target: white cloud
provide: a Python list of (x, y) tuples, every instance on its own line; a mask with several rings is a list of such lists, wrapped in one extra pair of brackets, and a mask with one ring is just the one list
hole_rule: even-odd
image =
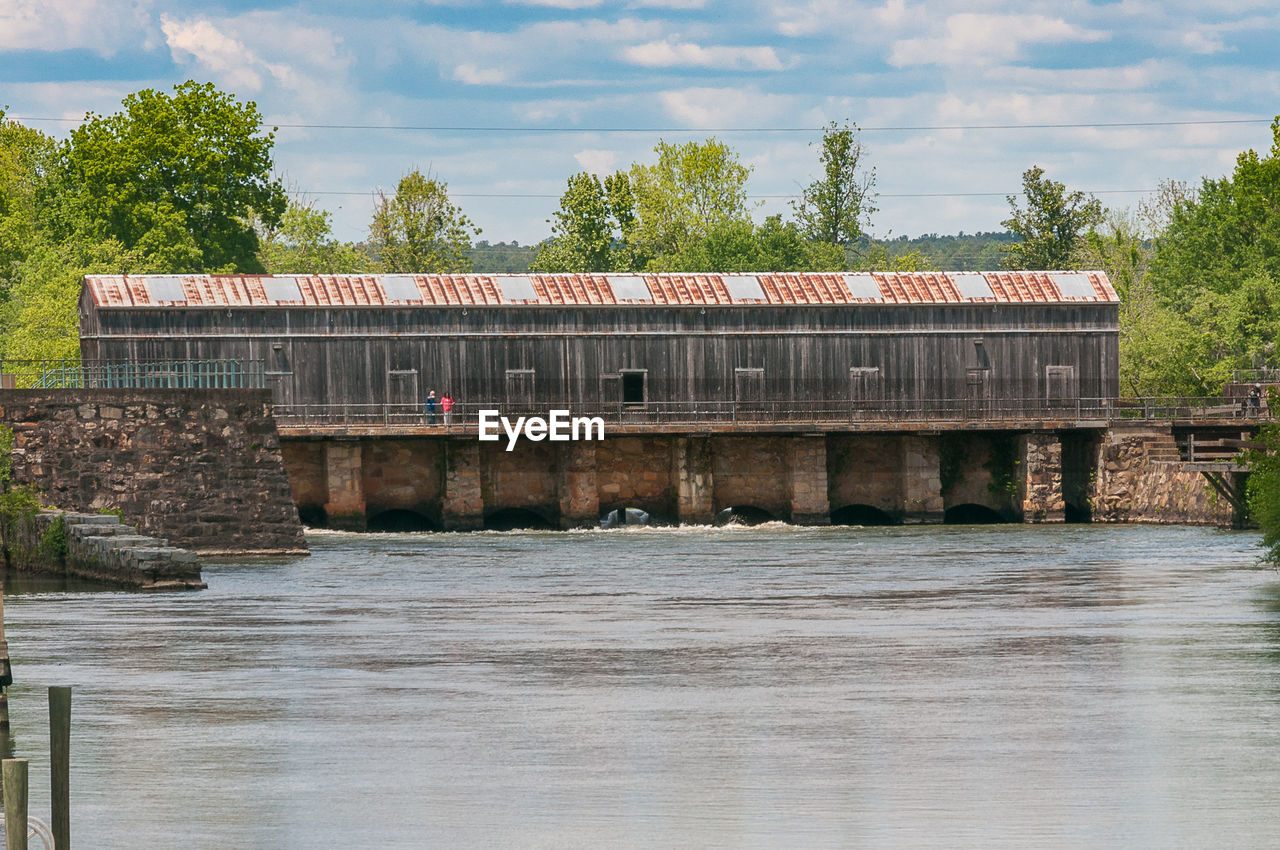
[(297, 16), (286, 13), (254, 13), (229, 19), (194, 18), (181, 20), (162, 15), (161, 28), (175, 64), (197, 67), (200, 73), (236, 93), (271, 93), (304, 123), (307, 116), (320, 117), (342, 111), (359, 99), (348, 76), (353, 60), (342, 47), (342, 39), (326, 28), (297, 21)]
[(126, 3), (110, 0), (0, 0), (0, 50), (53, 50), (86, 49), (103, 56), (113, 55), (144, 39), (149, 17), (143, 3)]
[(897, 67), (934, 64), (951, 65), (986, 65), (1006, 62), (1019, 58), (1024, 44), (1074, 42), (1096, 42), (1110, 38), (1105, 31), (1085, 29), (1060, 18), (1051, 18), (1036, 14), (1011, 14), (1007, 15), (962, 13), (948, 16), (940, 35), (899, 40), (892, 45), (888, 62)]
[(782, 70), (783, 66), (772, 47), (732, 47), (716, 46), (704, 47), (696, 44), (667, 41), (657, 41), (625, 48), (623, 57), (630, 63), (646, 67), (666, 67), (685, 66), (727, 69)]
[(161, 27), (175, 61), (181, 64), (189, 57), (201, 66), (217, 75), (222, 82), (235, 88), (256, 92), (262, 89), (262, 77), (254, 68), (266, 66), (244, 44), (220, 31), (213, 23), (207, 20), (177, 21), (162, 15)]
[(616, 168), (618, 160), (618, 152), (609, 150), (587, 149), (574, 154), (574, 158), (584, 171), (599, 175), (611, 174)]
[(913, 16), (909, 13), (904, 0), (886, 0), (882, 6), (870, 6), (845, 0), (808, 0), (798, 5), (776, 2), (768, 2), (767, 9), (777, 20), (776, 30), (781, 34), (790, 37), (805, 37), (819, 35), (834, 35), (840, 40), (851, 38), (866, 39), (870, 30), (874, 30), (880, 38), (908, 24), (914, 31), (919, 31), (921, 21), (936, 15), (935, 11), (925, 8), (927, 3), (917, 2)]
[(523, 5), (573, 10), (598, 7), (602, 4), (603, 0), (505, 0), (510, 5)]
[(707, 4), (707, 0), (633, 0), (628, 4), (628, 8), (659, 8), (683, 10), (692, 10), (704, 8)]
[(734, 126), (767, 126), (794, 105), (794, 99), (790, 96), (764, 94), (756, 88), (728, 88), (695, 87), (679, 90), (671, 90), (658, 93), (658, 97), (665, 111), (676, 121), (696, 128), (711, 128)]
[(1182, 44), (1194, 53), (1198, 54), (1207, 55), (1224, 52), (1227, 50), (1222, 38), (1219, 34), (1194, 30), (1185, 33), (1182, 38)]
[(489, 85), (500, 84), (506, 80), (506, 75), (501, 69), (489, 68), (480, 68), (468, 62), (455, 67), (452, 79), (472, 85)]

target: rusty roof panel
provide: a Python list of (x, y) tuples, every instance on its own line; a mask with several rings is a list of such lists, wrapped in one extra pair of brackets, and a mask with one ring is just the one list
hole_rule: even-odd
[(841, 273), (688, 274), (426, 275), (307, 275), (275, 276), (243, 275), (87, 276), (84, 285), (95, 306), (110, 308), (145, 307), (224, 307), (301, 306), (324, 307), (559, 305), (782, 305), (905, 304), (1115, 302), (1119, 301), (1104, 272), (1026, 272), (998, 271), (978, 273), (913, 272)]

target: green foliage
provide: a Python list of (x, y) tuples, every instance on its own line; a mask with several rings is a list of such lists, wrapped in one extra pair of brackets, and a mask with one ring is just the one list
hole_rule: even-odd
[(90, 114), (61, 149), (56, 228), (62, 239), (77, 233), (89, 240), (117, 242), (126, 251), (137, 251), (167, 272), (260, 272), (257, 236), (249, 221), (252, 213), (273, 227), (285, 210), (286, 199), (279, 181), (271, 177), (273, 134), (259, 135), (261, 116), (253, 102), (242, 103), (208, 83), (188, 82), (175, 86), (172, 96), (149, 89), (126, 96), (122, 112), (107, 116)]
[(34, 492), (29, 487), (13, 484), (12, 453), (14, 445), (14, 435), (11, 429), (0, 425), (0, 540), (11, 540), (15, 524), (30, 519), (39, 511), (39, 503)]
[(1264, 276), (1280, 280), (1280, 117), (1272, 124), (1273, 142), (1269, 156), (1261, 157), (1251, 149), (1239, 154), (1232, 177), (1203, 180), (1196, 196), (1174, 205), (1167, 230), (1157, 241), (1157, 252), (1151, 267), (1157, 291), (1172, 304), (1183, 309), (1206, 291), (1228, 294), (1238, 288), (1246, 278)]
[(803, 192), (800, 199), (792, 204), (800, 230), (809, 239), (834, 245), (852, 245), (863, 235), (864, 226), (870, 226), (870, 216), (877, 210), (873, 205), (876, 176), (874, 169), (864, 169), (865, 147), (857, 136), (858, 128), (854, 125), (839, 126), (833, 121), (825, 130), (821, 142), (820, 161), (823, 167), (823, 177), (809, 185)]
[(473, 269), (476, 273), (488, 274), (497, 273), (523, 273), (530, 270), (530, 266), (539, 250), (539, 246), (523, 246), (514, 241), (509, 243), (505, 242), (490, 243), (484, 239), (472, 244), (470, 252)]
[(407, 273), (448, 273), (469, 271), (471, 267), (469, 251), (472, 235), (481, 231), (449, 200), (446, 183), (413, 169), (399, 181), (395, 195), (389, 198), (379, 190), (369, 234), (369, 248), (381, 271)]
[(659, 156), (655, 165), (634, 164), (629, 172), (627, 184), (634, 195), (634, 225), (622, 227), (628, 242), (643, 256), (655, 258), (678, 253), (685, 244), (704, 238), (714, 229), (736, 222), (750, 222), (745, 186), (752, 168), (742, 164), (737, 153), (713, 137), (701, 143), (692, 141), (677, 145), (660, 141), (654, 150)]
[(59, 514), (49, 525), (41, 535), (38, 546), (39, 555), (47, 562), (56, 563), (61, 563), (65, 560), (68, 550), (65, 518)]
[(1189, 387), (1200, 393), (1218, 393), (1233, 369), (1280, 365), (1280, 175), (1280, 117), (1272, 125), (1273, 143), (1269, 155), (1264, 157), (1251, 150), (1240, 153), (1231, 177), (1203, 180), (1197, 192), (1182, 190), (1169, 196), (1163, 218), (1168, 224), (1155, 240), (1146, 283), (1150, 293), (1136, 292), (1139, 299), (1155, 300), (1164, 312), (1150, 325), (1152, 333), (1170, 347), (1165, 355), (1169, 387)]
[[(1247, 482), (1247, 500), (1249, 515), (1263, 533), (1261, 544), (1267, 549), (1263, 559), (1280, 565), (1280, 425), (1263, 425), (1255, 441), (1262, 444), (1262, 448), (1252, 449), (1245, 453), (1244, 457), (1251, 467)], [(1269, 404), (1276, 399), (1269, 399)]]
[(932, 270), (936, 268), (936, 263), (920, 249), (891, 251), (886, 244), (872, 240), (864, 240), (862, 247), (857, 250), (845, 248), (847, 267), (857, 271), (875, 271), (912, 272)]
[(779, 215), (767, 217), (760, 226), (754, 226), (748, 221), (721, 222), (700, 238), (687, 241), (677, 252), (659, 258), (650, 264), (650, 269), (661, 271), (704, 272), (829, 271), (839, 271), (845, 268), (844, 250), (839, 246), (811, 241), (804, 238), (795, 222), (784, 223)]
[(7, 490), (12, 481), (12, 453), (15, 442), (13, 430), (5, 426), (0, 426), (0, 493)]
[(962, 271), (990, 270), (999, 268), (1002, 256), (1002, 247), (1017, 238), (1009, 232), (990, 232), (967, 234), (962, 232), (956, 235), (927, 234), (912, 238), (905, 236), (881, 239), (872, 239), (865, 236), (846, 248), (849, 268), (856, 270), (877, 270), (916, 271), (939, 270)]
[(988, 460), (983, 466), (990, 473), (991, 479), (987, 489), (994, 494), (1004, 497), (1012, 497), (1016, 495), (1020, 486), (1018, 475), (1018, 469), (1021, 464), (1018, 439), (1011, 435), (994, 435), (990, 443)]
[(260, 219), (255, 222), (260, 244), (260, 261), (265, 270), (272, 274), (356, 273), (368, 270), (373, 263), (353, 245), (337, 241), (332, 234), (330, 213), (316, 207), (313, 203), (295, 199), (289, 203), (277, 225), (273, 226)]
[(4, 111), (0, 109), (0, 304), (8, 299), (13, 280), (14, 269), (22, 260), (39, 232), (41, 217), (40, 196), (50, 169), (56, 158), (57, 146), (54, 140), (38, 131), (4, 120)]
[(639, 260), (630, 243), (636, 225), (635, 200), (627, 173), (615, 173), (602, 181), (595, 175), (581, 172), (571, 176), (552, 222), (552, 239), (542, 244), (529, 267), (533, 271), (578, 273), (634, 270)]
[(1027, 204), (1026, 209), (1020, 209), (1015, 196), (1006, 196), (1013, 214), (1001, 224), (1020, 237), (1020, 241), (1005, 245), (1004, 268), (1019, 270), (1058, 270), (1075, 268), (1079, 242), (1101, 222), (1103, 214), (1099, 201), (1079, 191), (1067, 193), (1064, 184), (1049, 180), (1037, 165), (1023, 173), (1023, 192)]

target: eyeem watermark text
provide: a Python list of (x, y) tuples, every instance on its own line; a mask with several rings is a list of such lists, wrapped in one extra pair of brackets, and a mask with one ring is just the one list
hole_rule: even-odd
[(550, 440), (557, 441), (604, 440), (604, 421), (602, 417), (572, 417), (569, 410), (551, 410), (547, 418), (537, 416), (517, 417), (513, 423), (509, 418), (499, 415), (499, 410), (479, 410), (479, 440), (484, 441), (499, 441), (504, 431), (508, 441), (506, 451), (511, 452), (521, 437), (534, 441)]

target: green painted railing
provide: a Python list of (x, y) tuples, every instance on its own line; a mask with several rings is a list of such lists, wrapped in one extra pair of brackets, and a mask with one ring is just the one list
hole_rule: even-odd
[(266, 388), (263, 361), (210, 360), (71, 361), (0, 360), (0, 388), (38, 389), (133, 388), (224, 389)]

